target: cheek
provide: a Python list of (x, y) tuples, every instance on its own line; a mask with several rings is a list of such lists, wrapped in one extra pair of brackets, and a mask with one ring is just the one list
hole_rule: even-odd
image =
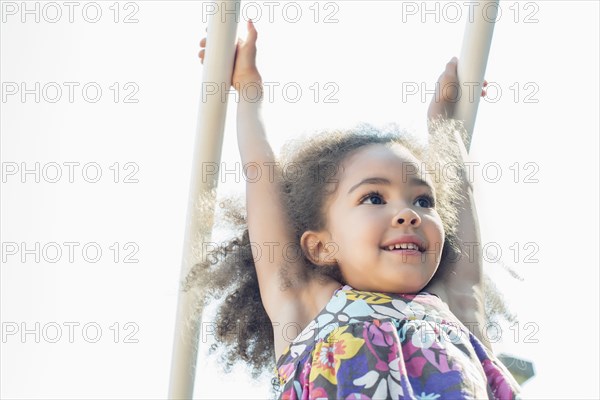
[(364, 254), (370, 248), (377, 248), (382, 233), (380, 228), (381, 224), (376, 222), (371, 214), (370, 217), (356, 213), (348, 213), (338, 217), (340, 222), (336, 224), (333, 232), (333, 240), (339, 244), (340, 248), (344, 253), (357, 255)]
[(349, 234), (364, 237), (369, 237), (372, 235), (380, 234), (382, 230), (386, 229), (388, 224), (388, 218), (382, 215), (373, 210), (369, 210), (365, 209), (355, 213), (348, 218), (346, 228)]
[(427, 227), (427, 233), (431, 236), (431, 240), (443, 242), (445, 238), (445, 234), (442, 221), (437, 213), (426, 217)]

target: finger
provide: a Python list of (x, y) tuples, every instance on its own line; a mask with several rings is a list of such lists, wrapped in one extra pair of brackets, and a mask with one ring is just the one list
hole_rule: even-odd
[(205, 46), (206, 48), (206, 42), (207, 38), (205, 36), (202, 40), (201, 38), (200, 45), (200, 47), (204, 48)]
[(483, 82), (483, 87), (487, 87), (488, 83), (487, 79), (486, 81), (485, 79)]
[(450, 61), (446, 64), (446, 72), (455, 73), (456, 73), (457, 68), (458, 58), (456, 57), (452, 57)]
[(199, 53), (198, 55), (202, 62), (204, 61), (205, 54), (205, 50), (203, 48)]
[(481, 95), (481, 97), (485, 97), (487, 95), (487, 91), (486, 90), (482, 90)]
[(247, 35), (246, 42), (253, 44), (255, 44), (257, 39), (257, 31), (251, 19), (249, 19), (247, 25), (248, 34)]
[(240, 48), (246, 43), (243, 39), (239, 38), (237, 39), (236, 48), (236, 52), (239, 51)]

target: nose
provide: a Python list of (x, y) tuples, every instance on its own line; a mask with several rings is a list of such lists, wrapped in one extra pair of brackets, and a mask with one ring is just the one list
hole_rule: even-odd
[(421, 224), (421, 219), (418, 213), (412, 209), (408, 207), (402, 209), (393, 216), (392, 225), (397, 225), (417, 227)]

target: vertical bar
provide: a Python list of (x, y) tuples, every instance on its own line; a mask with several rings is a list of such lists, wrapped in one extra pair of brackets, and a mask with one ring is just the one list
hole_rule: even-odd
[[(219, 166), (221, 156), (227, 104), (226, 94), (231, 86), (231, 78), (233, 70), (240, 8), (240, 0), (228, 0), (217, 2), (203, 2), (203, 16), (209, 15), (207, 41), (202, 80), (201, 97), (199, 108), (192, 166), (180, 278), (180, 282), (187, 276), (191, 268), (203, 258), (203, 243), (210, 240), (213, 222), (215, 195), (219, 174), (212, 169)], [(201, 319), (191, 320), (196, 302), (192, 293), (179, 290), (170, 379), (169, 399), (191, 399), (193, 395)], [(206, 171), (212, 171), (209, 177)]]
[(469, 15), (464, 33), (462, 47), (457, 72), (459, 81), (461, 85), (461, 96), (455, 108), (455, 118), (464, 122), (464, 126), (467, 132), (466, 149), (470, 148), (471, 140), (478, 108), (486, 68), (496, 19), (498, 14), (499, 0), (482, 0), (477, 2), (468, 3)]

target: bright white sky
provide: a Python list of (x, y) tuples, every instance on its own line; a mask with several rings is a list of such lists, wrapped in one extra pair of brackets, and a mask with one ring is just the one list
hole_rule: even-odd
[[(1, 319), (2, 323), (0, 397), (17, 399), (134, 398), (163, 399), (167, 395), (182, 245), (202, 69), (196, 54), (207, 23), (201, 1), (74, 2), (71, 24), (68, 4), (28, 2), (24, 6), (39, 13), (25, 14), (22, 2), (3, 1), (0, 33), (2, 98), (1, 105), (2, 215)], [(533, 361), (538, 375), (524, 386), (524, 398), (598, 398), (598, 88), (598, 3), (594, 1), (502, 1), (502, 18), (497, 22), (486, 77), (495, 88), (480, 106), (472, 149), (473, 160), (481, 163), (475, 174), (483, 242), (502, 250), (502, 261), (486, 265), (520, 319), (520, 325), (504, 329), (495, 349)], [(318, 128), (349, 126), (361, 121), (379, 124), (394, 122), (417, 131), (423, 130), (429, 95), (403, 97), (403, 84), (416, 83), (430, 89), (451, 56), (459, 55), (466, 18), (464, 2), (437, 2), (438, 14), (425, 14), (422, 2), (362, 1), (297, 2), (283, 10), (286, 3), (277, 2), (270, 23), (268, 7), (259, 2), (242, 10), (242, 18), (254, 17), (259, 8), (259, 65), (265, 81), (281, 83), (263, 112), (273, 147), (277, 150), (286, 140)], [(200, 353), (196, 398), (266, 398), (269, 383), (253, 386), (242, 372), (221, 378), (213, 374), (203, 346)], [(222, 160), (233, 164), (238, 158), (231, 103)], [(303, 95), (293, 104), (280, 89), (287, 84), (299, 85)], [(241, 192), (243, 184), (229, 177), (222, 189)], [(525, 280), (511, 279), (502, 264), (512, 266)], [(21, 176), (22, 168), (33, 169), (39, 163), (40, 181), (32, 174)], [(39, 344), (32, 332), (21, 339), (22, 328), (35, 332), (35, 323), (39, 323)], [(291, 7), (300, 8), (301, 16), (297, 23)], [(98, 247), (103, 252), (97, 262), (91, 262)], [(75, 242), (72, 263), (67, 242)], [(97, 326), (102, 330), (97, 342), (92, 344)], [(69, 164), (74, 166), (73, 182), (69, 181)], [(97, 171), (102, 173), (97, 183), (90, 183)], [(53, 183), (59, 165), (62, 177)], [(337, 103), (323, 101), (328, 93)], [(73, 101), (69, 102), (69, 84), (73, 89)], [(98, 86), (103, 92), (93, 104)], [(315, 88), (319, 88), (320, 98), (314, 102)], [(73, 327), (72, 344), (69, 339), (69, 324)], [(58, 87), (63, 94), (54, 104)], [(22, 89), (33, 90), (22, 99)], [(493, 183), (498, 167), (502, 175)], [(36, 81), (40, 100), (35, 102)]]

